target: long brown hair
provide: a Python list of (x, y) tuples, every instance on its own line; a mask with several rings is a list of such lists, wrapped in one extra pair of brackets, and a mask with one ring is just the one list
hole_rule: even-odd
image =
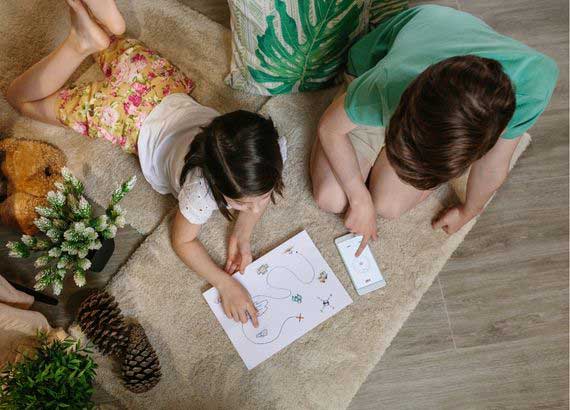
[(282, 177), (283, 161), (278, 142), (278, 134), (271, 120), (264, 118), (257, 114), (247, 111), (240, 110), (234, 112), (218, 116), (196, 136), (190, 145), (180, 177), (180, 185), (184, 184), (187, 175), (193, 168), (200, 168), (221, 213), (229, 220), (233, 220), (234, 216), (229, 210), (225, 197), (238, 200), (245, 197), (262, 195), (271, 191), (271, 200), (275, 202), (274, 193), (281, 195), (283, 187)]
[(516, 102), (512, 83), (500, 64), (495, 60), (469, 55), (449, 58), (429, 67), (408, 86), (401, 97), (399, 104), (390, 120), (386, 133), (386, 148), (388, 160), (401, 180), (421, 190), (431, 189), (464, 173), (472, 163), (486, 154), (494, 145), (514, 114)]

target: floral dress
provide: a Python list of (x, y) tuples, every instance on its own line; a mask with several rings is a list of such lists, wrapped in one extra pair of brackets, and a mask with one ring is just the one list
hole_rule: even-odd
[(95, 58), (105, 76), (104, 80), (69, 87), (60, 91), (57, 104), (57, 117), (62, 124), (90, 138), (104, 138), (119, 146), (125, 151), (136, 154), (139, 130), (149, 113), (168, 95), (175, 93), (190, 93), (194, 87), (194, 83), (173, 64), (137, 40), (117, 37), (112, 39), (110, 46), (99, 53)]

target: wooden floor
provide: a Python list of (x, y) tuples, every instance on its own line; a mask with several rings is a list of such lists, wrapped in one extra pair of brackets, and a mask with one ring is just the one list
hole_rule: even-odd
[[(568, 408), (568, 131), (568, 2), (564, 0), (443, 0), (436, 3), (458, 8), (481, 17), (496, 30), (524, 42), (554, 58), (560, 67), (560, 79), (550, 105), (531, 132), (535, 141), (521, 159), (507, 182), (431, 287), (353, 401), (350, 409), (541, 409)], [(127, 230), (121, 234), (122, 246), (104, 273), (90, 278), (89, 283), (93, 287), (105, 282), (142, 239), (135, 231)], [(224, 25), (230, 26), (226, 0), (180, 0)], [(68, 324), (79, 296), (71, 285), (63, 297), (69, 302), (55, 309), (41, 308), (59, 325)], [(32, 283), (33, 273), (27, 264), (18, 264), (6, 258), (6, 252), (0, 248), (0, 271), (27, 283)], [(17, 236), (0, 228), (0, 242)]]

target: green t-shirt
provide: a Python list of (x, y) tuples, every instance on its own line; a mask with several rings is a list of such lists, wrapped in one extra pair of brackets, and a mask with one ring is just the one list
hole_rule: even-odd
[(532, 126), (548, 104), (558, 78), (558, 68), (553, 60), (521, 43), (494, 31), (482, 21), (472, 15), (442, 6), (426, 5), (409, 9), (385, 21), (355, 44), (351, 49), (349, 55), (348, 72), (357, 77), (348, 87), (345, 103), (346, 113), (354, 124), (372, 126), (386, 126), (397, 106), (403, 92), (412, 81), (429, 66), (450, 57), (464, 55), (473, 55), (498, 60), (514, 85), (516, 96), (516, 110), (502, 138), (510, 139), (520, 136)]

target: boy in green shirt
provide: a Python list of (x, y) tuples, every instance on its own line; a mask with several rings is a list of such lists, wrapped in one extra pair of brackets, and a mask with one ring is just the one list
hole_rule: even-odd
[[(345, 225), (351, 231), (364, 236), (358, 255), (370, 239), (376, 239), (376, 214), (392, 219), (397, 218), (424, 200), (435, 187), (465, 173), (471, 166), (465, 203), (451, 208), (433, 221), (434, 230), (441, 228), (449, 234), (454, 233), (481, 211), (488, 200), (507, 178), (510, 160), (521, 137), (536, 121), (548, 104), (556, 83), (558, 70), (553, 60), (514, 40), (497, 33), (475, 16), (446, 7), (426, 5), (407, 10), (387, 20), (355, 44), (350, 50), (348, 72), (356, 77), (344, 94), (336, 98), (320, 119), (317, 139), (311, 157), (311, 174), (314, 198), (322, 209), (337, 213), (345, 211)], [(380, 137), (360, 139), (346, 135), (359, 125), (385, 127), (385, 150)]]

